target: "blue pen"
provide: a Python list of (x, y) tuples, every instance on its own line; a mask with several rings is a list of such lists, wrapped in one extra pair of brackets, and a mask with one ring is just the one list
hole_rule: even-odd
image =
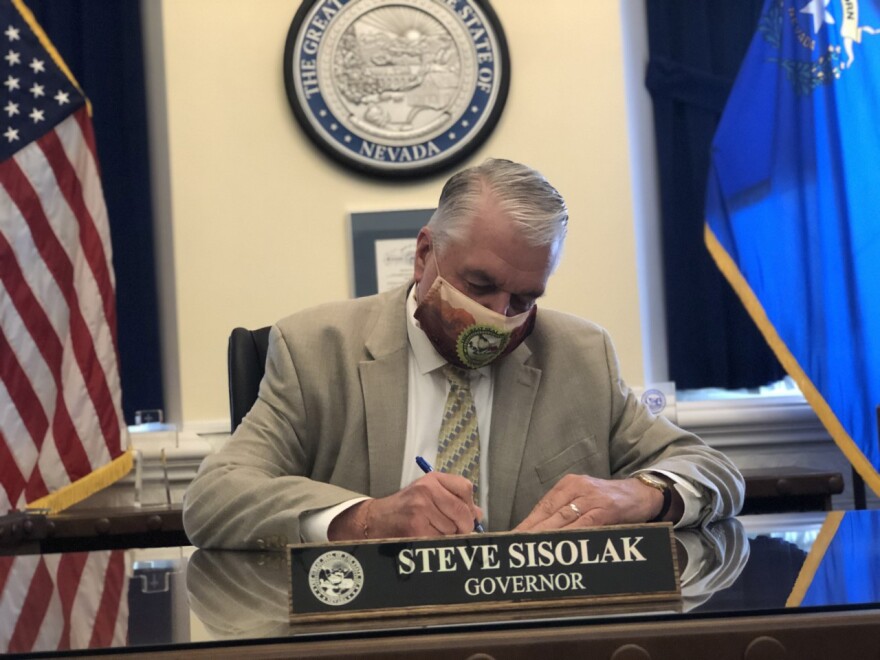
[[(432, 466), (423, 458), (420, 456), (416, 456), (415, 460), (419, 468), (426, 474), (432, 472), (433, 470)], [(479, 533), (483, 533), (484, 529), (480, 523), (475, 520), (474, 523), (474, 531)]]

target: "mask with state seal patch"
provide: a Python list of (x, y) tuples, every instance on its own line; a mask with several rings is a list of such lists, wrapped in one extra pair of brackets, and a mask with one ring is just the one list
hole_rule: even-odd
[(418, 304), (414, 316), (438, 353), (453, 365), (469, 369), (478, 369), (510, 353), (530, 335), (534, 327), (537, 307), (511, 317), (501, 315), (479, 304), (454, 287), (440, 275), (438, 270), (438, 274), (427, 294)]

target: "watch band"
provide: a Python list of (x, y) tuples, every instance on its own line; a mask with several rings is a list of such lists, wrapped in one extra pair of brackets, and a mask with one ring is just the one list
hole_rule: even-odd
[(649, 473), (639, 473), (636, 477), (645, 484), (653, 488), (660, 490), (663, 496), (663, 502), (660, 510), (658, 514), (647, 522), (661, 522), (670, 509), (672, 502), (672, 493), (670, 485), (665, 481)]

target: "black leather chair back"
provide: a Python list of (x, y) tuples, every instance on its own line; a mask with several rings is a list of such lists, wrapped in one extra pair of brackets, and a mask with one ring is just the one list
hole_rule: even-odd
[(264, 376), (270, 326), (254, 330), (239, 327), (234, 329), (230, 336), (228, 346), (228, 376), (230, 405), (231, 431), (233, 432), (256, 401), (261, 380)]

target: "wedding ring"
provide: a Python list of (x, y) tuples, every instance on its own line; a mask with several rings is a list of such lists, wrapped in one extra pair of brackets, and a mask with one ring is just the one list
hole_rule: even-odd
[(581, 512), (577, 506), (572, 502), (567, 506), (578, 516), (580, 516)]

